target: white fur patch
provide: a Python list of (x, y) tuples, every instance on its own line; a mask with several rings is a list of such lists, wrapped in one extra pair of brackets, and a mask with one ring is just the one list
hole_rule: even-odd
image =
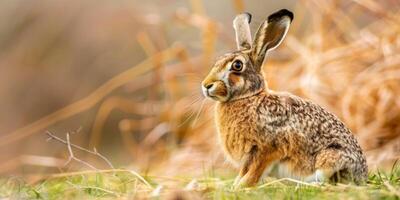
[(279, 178), (289, 178), (301, 181), (309, 182), (320, 183), (327, 181), (331, 177), (333, 173), (330, 171), (317, 169), (313, 174), (306, 176), (300, 176), (293, 173), (290, 169), (287, 164), (277, 162), (272, 165), (264, 171), (263, 177), (270, 175), (272, 171), (276, 173), (272, 174), (274, 177)]

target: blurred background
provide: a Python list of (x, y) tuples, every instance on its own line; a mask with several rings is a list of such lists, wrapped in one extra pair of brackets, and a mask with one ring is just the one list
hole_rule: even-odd
[[(209, 171), (225, 169), (230, 166), (225, 160), (218, 145), (213, 120), (213, 102), (201, 96), (200, 82), (210, 69), (215, 57), (236, 48), (232, 21), (235, 15), (244, 11), (252, 13), (253, 17), (251, 26), (253, 34), (262, 21), (273, 12), (285, 7), (295, 12), (295, 18), (286, 39), (278, 49), (271, 53), (263, 65), (269, 87), (274, 90), (290, 92), (318, 103), (341, 118), (355, 134), (367, 154), (370, 168), (389, 165), (400, 156), (400, 4), (398, 0), (375, 1), (371, 0), (346, 0), (340, 1), (296, 0), (226, 0), (216, 1), (186, 0), (157, 0), (145, 1), (133, 0), (39, 1), (3, 0), (0, 4), (0, 175), (21, 175), (32, 179), (46, 174), (87, 169), (87, 166), (74, 162), (64, 165), (70, 154), (66, 145), (54, 139), (48, 140), (47, 131), (65, 141), (68, 132), (71, 143), (104, 155), (116, 167), (134, 169), (142, 173), (170, 176), (181, 175), (199, 176)], [(90, 163), (98, 169), (108, 169), (109, 165), (97, 156), (74, 148), (74, 156)]]

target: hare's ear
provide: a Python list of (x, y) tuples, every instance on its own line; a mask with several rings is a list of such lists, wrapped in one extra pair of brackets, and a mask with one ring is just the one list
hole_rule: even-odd
[(249, 49), (251, 48), (251, 41), (252, 43), (250, 28), (249, 23), (250, 25), (251, 19), (251, 15), (248, 13), (244, 13), (237, 15), (233, 21), (233, 26), (235, 30), (236, 37), (236, 41), (238, 50)]
[(271, 50), (277, 47), (281, 43), (285, 36), (289, 28), (290, 24), (293, 19), (293, 13), (285, 9), (283, 9), (270, 15), (267, 20), (262, 23), (257, 32), (253, 44), (251, 55), (256, 65), (261, 67), (267, 51)]

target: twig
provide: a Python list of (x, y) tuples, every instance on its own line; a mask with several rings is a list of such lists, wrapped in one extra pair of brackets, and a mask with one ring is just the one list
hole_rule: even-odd
[(70, 141), (69, 133), (67, 133), (66, 136), (67, 141), (66, 141), (69, 154), (69, 158), (68, 159), (64, 165), (65, 166), (69, 164), (72, 160), (74, 160), (89, 167), (90, 168), (95, 170), (99, 170), (97, 168), (87, 162), (82, 160), (75, 157), (73, 152), (72, 149)]
[[(68, 132), (67, 135), (67, 141), (64, 140), (56, 136), (49, 131), (46, 131), (46, 133), (49, 137), (50, 139), (54, 139), (57, 141), (67, 145), (69, 149), (70, 148), (73, 147), (82, 151), (95, 155), (99, 157), (103, 160), (113, 169), (115, 169), (111, 162), (104, 156), (98, 152), (96, 148), (92, 151), (77, 145), (73, 144), (72, 144), (68, 142), (69, 136)], [(70, 151), (70, 156), (72, 152), (72, 156), (73, 155), (72, 150)], [(67, 144), (69, 143), (69, 145)]]

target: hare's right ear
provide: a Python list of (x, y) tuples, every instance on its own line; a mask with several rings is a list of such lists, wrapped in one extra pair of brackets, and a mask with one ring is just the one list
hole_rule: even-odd
[(233, 21), (233, 26), (235, 30), (236, 37), (236, 41), (238, 50), (249, 49), (251, 48), (251, 41), (252, 43), (250, 28), (249, 23), (250, 25), (251, 20), (251, 16), (248, 12), (237, 15)]
[(289, 28), (290, 24), (293, 19), (293, 13), (285, 9), (283, 9), (270, 15), (266, 21), (262, 23), (257, 32), (253, 44), (251, 55), (253, 59), (257, 66), (261, 67), (263, 61), (267, 52), (268, 51), (273, 49), (277, 47), (281, 43), (285, 36)]

